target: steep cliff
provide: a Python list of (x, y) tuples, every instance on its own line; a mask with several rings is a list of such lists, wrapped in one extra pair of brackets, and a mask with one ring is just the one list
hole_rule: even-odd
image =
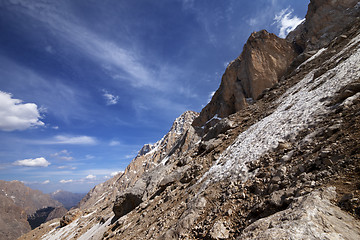
[(206, 107), (201, 112), (199, 117), (194, 121), (193, 125), (198, 127), (202, 126), (215, 116), (222, 118), (226, 117), (246, 107), (248, 101), (252, 102), (258, 98), (262, 91), (273, 86), (283, 76), (296, 55), (291, 43), (263, 30), (259, 32), (253, 32), (246, 43), (240, 56), (229, 64), (222, 78), (220, 86)]

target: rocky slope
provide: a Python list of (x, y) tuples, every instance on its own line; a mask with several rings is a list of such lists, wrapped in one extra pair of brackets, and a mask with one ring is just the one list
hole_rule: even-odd
[[(174, 122), (168, 133), (160, 140), (153, 144), (145, 144), (138, 154), (127, 167), (124, 172), (119, 173), (114, 177), (103, 183), (96, 186), (82, 199), (79, 205), (79, 209), (86, 209), (100, 203), (102, 204), (106, 201), (113, 201), (118, 193), (123, 191), (130, 186), (132, 186), (139, 178), (141, 176), (149, 170), (155, 167), (168, 157), (168, 155), (173, 153), (173, 148), (182, 141), (186, 141), (187, 136), (193, 136), (191, 124), (198, 115), (198, 113), (191, 111), (187, 111), (177, 118)], [(191, 148), (191, 146), (187, 146), (187, 148)], [(184, 142), (183, 144), (189, 144)]]
[[(146, 145), (125, 172), (94, 188), (82, 202), (79, 209), (72, 210), (60, 220), (54, 220), (21, 237), (20, 239), (360, 239), (360, 109), (360, 30), (359, 5), (357, 1), (332, 1), (312, 0), (309, 5), (309, 10), (305, 22), (284, 40), (264, 31), (252, 34), (244, 49), (259, 57), (247, 57), (245, 52), (227, 68), (217, 94), (196, 120), (178, 135), (169, 148), (160, 147), (164, 144)], [(252, 92), (263, 79), (257, 77), (263, 71), (269, 71), (272, 80), (270, 85), (259, 84), (260, 91)], [(241, 69), (248, 67), (248, 78), (238, 79)], [(343, 19), (347, 20), (342, 25), (334, 19)], [(250, 73), (263, 68), (251, 78)], [(236, 109), (235, 104), (243, 102), (247, 102)], [(276, 64), (281, 62), (284, 68), (276, 68)], [(327, 19), (328, 27), (325, 20), (319, 23), (318, 19)], [(163, 155), (159, 149), (167, 149)], [(266, 69), (272, 65), (275, 69)]]
[[(54, 200), (49, 196), (38, 191), (25, 186), (22, 182), (16, 181), (7, 182), (7, 181), (0, 180), (0, 233), (1, 239), (15, 239), (25, 233), (30, 231), (32, 228), (28, 221), (29, 217), (35, 214), (37, 210), (48, 207), (56, 208), (63, 206), (58, 202)], [(63, 215), (57, 215), (54, 217), (59, 217)]]

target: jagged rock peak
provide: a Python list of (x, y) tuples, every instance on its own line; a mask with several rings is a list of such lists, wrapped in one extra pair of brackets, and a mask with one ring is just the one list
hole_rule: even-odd
[(195, 118), (199, 115), (199, 113), (192, 111), (185, 111), (184, 113), (177, 118), (175, 120), (170, 130), (170, 132), (173, 132), (177, 134), (183, 134), (186, 129), (185, 125), (190, 124), (192, 123)]
[(269, 33), (265, 30), (252, 33), (247, 42), (244, 46), (243, 51), (239, 57), (229, 64), (222, 78), (220, 86), (209, 103), (201, 112), (199, 117), (193, 121), (193, 125), (198, 127), (202, 126), (215, 116), (222, 118), (234, 113), (244, 108), (247, 104), (247, 102), (251, 102), (259, 96), (265, 89), (273, 86), (285, 72), (295, 57), (296, 55), (295, 50), (289, 42), (276, 36), (275, 34)]
[(139, 157), (144, 155), (151, 151), (154, 147), (152, 144), (144, 144), (144, 145), (140, 150), (138, 153), (137, 157)]

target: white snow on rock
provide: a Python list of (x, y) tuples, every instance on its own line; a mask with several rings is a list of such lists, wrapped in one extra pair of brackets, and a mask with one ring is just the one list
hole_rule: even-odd
[(79, 237), (78, 240), (88, 240), (92, 239), (97, 240), (95, 239), (100, 239), (101, 236), (102, 238), (103, 233), (107, 230), (107, 226), (109, 226), (111, 222), (112, 218), (113, 217), (109, 217), (109, 218), (106, 222), (102, 224), (100, 223), (96, 224), (91, 228), (84, 234)]
[(77, 219), (77, 220), (64, 227), (60, 228), (55, 228), (48, 233), (44, 235), (41, 239), (44, 240), (49, 240), (72, 239), (74, 238), (76, 233), (76, 229), (78, 229), (79, 219)]
[[(239, 135), (234, 143), (225, 150), (217, 161), (199, 181), (206, 179), (203, 189), (211, 182), (216, 182), (231, 177), (240, 179), (245, 181), (252, 176), (248, 171), (245, 163), (258, 159), (261, 155), (270, 150), (277, 147), (279, 141), (284, 141), (287, 136), (296, 136), (299, 131), (305, 128), (310, 124), (316, 122), (316, 117), (328, 111), (325, 106), (325, 102), (319, 100), (324, 98), (332, 96), (343, 87), (354, 81), (358, 80), (360, 76), (360, 50), (359, 48), (360, 36), (358, 35), (339, 53), (323, 64), (324, 67), (330, 62), (338, 62), (337, 66), (329, 70), (322, 75), (313, 80), (316, 69), (307, 75), (297, 84), (288, 90), (277, 102), (279, 104), (277, 108), (273, 113), (252, 126), (247, 130)], [(341, 55), (344, 51), (349, 51), (353, 54), (345, 60), (340, 63)], [(315, 57), (317, 57), (325, 50), (321, 49)], [(346, 50), (354, 46), (356, 49)]]

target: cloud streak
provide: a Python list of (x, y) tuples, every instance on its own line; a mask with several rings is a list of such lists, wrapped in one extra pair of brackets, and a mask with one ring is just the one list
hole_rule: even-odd
[(14, 99), (10, 93), (0, 91), (0, 130), (4, 131), (25, 130), (29, 128), (41, 126), (45, 125), (40, 119), (40, 111), (37, 105), (33, 103), (23, 103), (23, 101), (19, 99)]
[[(80, 50), (83, 54), (106, 70), (109, 75), (114, 79), (127, 81), (134, 87), (149, 87), (155, 89), (161, 89), (163, 86), (156, 80), (157, 78), (153, 73), (153, 71), (146, 66), (141, 59), (144, 59), (139, 52), (122, 47), (111, 40), (100, 36), (96, 34), (81, 24), (76, 17), (67, 13), (65, 4), (57, 6), (58, 8), (51, 6), (45, 2), (38, 2), (36, 3), (20, 0), (17, 7), (24, 13), (41, 22), (55, 34), (60, 39), (70, 44), (76, 51)], [(39, 10), (43, 14), (38, 14)]]
[[(30, 142), (34, 144), (57, 145), (96, 145), (98, 142), (96, 138), (95, 137), (87, 136), (81, 136), (63, 135), (57, 135), (52, 138), (47, 140), (36, 141), (32, 141)], [(69, 157), (68, 160), (71, 160)], [(67, 159), (62, 159), (65, 160)]]

